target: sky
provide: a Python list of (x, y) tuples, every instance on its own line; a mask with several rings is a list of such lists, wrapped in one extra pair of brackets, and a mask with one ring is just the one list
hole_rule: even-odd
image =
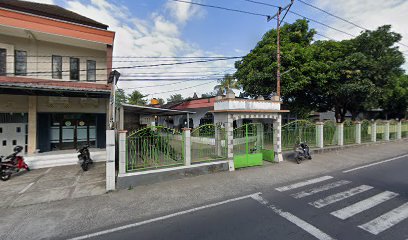
[[(186, 57), (238, 57), (246, 55), (256, 44), (268, 30), (276, 27), (276, 21), (267, 22), (265, 17), (227, 11), (167, 0), (34, 0), (38, 2), (55, 4), (108, 25), (109, 29), (116, 32), (114, 47), (114, 67), (164, 64), (200, 60), (195, 58), (182, 59)], [(185, 97), (192, 97), (194, 93), (201, 94), (211, 92), (219, 79), (225, 74), (234, 72), (234, 63), (236, 59), (230, 60), (173, 65), (145, 67), (125, 70), (121, 69), (121, 81), (118, 86), (129, 93), (136, 89), (147, 95), (146, 99), (157, 98), (167, 99), (171, 94), (181, 94)], [(402, 34), (403, 38), (401, 42), (408, 46), (408, 29), (405, 25), (408, 21), (408, 0), (344, 0), (340, 1), (320, 0), (303, 0), (368, 29), (374, 29), (382, 25), (388, 24), (392, 25), (392, 30)], [(354, 35), (358, 35), (362, 29), (333, 17), (295, 0), (292, 10), (307, 17), (321, 22)], [(276, 12), (276, 8), (257, 4), (243, 0), (184, 0), (236, 9), (273, 16)], [(351, 36), (310, 21), (310, 26), (323, 35), (336, 40), (347, 39)], [(286, 6), (291, 0), (256, 0), (274, 5)], [(300, 17), (289, 12), (284, 21), (292, 22)], [(408, 47), (400, 46), (400, 49), (408, 55)], [(172, 78), (172, 81), (161, 81), (162, 78)], [(316, 39), (327, 39), (316, 35)], [(408, 70), (407, 62), (403, 68)], [(138, 58), (124, 58), (130, 56)], [(133, 81), (143, 79), (145, 81)]]

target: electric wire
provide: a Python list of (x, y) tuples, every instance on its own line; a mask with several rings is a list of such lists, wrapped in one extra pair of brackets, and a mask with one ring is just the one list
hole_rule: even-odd
[(196, 85), (184, 88), (177, 89), (168, 91), (160, 92), (155, 93), (147, 94), (147, 96), (152, 95), (162, 94), (167, 93), (179, 91), (190, 89), (196, 87), (205, 85), (209, 84), (215, 81), (216, 81), (218, 80), (214, 80), (211, 82), (209, 82)]

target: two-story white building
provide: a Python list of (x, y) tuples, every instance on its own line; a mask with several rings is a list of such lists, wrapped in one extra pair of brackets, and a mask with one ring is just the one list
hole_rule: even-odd
[(0, 155), (10, 154), (15, 145), (24, 146), (27, 154), (75, 149), (86, 143), (95, 148), (105, 148), (105, 131), (107, 127), (110, 95), (111, 87), (107, 80), (112, 67), (112, 53), (115, 33), (107, 30), (108, 26), (57, 6), (16, 0), (0, 0)]

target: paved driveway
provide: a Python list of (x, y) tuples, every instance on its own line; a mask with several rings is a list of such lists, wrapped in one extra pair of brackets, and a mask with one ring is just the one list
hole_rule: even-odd
[(83, 172), (79, 165), (75, 165), (38, 169), (13, 175), (7, 182), (0, 181), (0, 208), (14, 207), (66, 199), (83, 197), (104, 194), (105, 192), (105, 163), (94, 163), (88, 172)]

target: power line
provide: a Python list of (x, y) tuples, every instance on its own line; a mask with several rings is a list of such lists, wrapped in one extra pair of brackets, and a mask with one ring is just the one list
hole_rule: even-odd
[[(370, 31), (370, 29), (364, 27), (344, 18), (329, 12), (312, 4), (306, 2), (302, 0), (297, 0), (300, 2), (308, 6), (323, 12), (333, 17), (343, 21), (356, 27), (367, 31)], [(395, 44), (398, 44), (405, 47), (408, 47), (408, 45), (407, 45), (403, 43), (398, 42)]]
[(131, 78), (120, 79), (121, 82), (140, 81), (148, 81), (152, 82), (165, 81), (185, 81), (183, 80), (190, 81), (213, 81), (221, 79), (223, 76), (218, 77), (220, 78), (215, 77), (207, 78), (173, 78), (169, 79), (169, 78), (164, 79), (148, 78), (139, 78), (135, 79)]
[(229, 8), (213, 5), (203, 4), (195, 2), (190, 2), (182, 0), (171, 0), (177, 2), (184, 3), (206, 7), (218, 9), (235, 12), (241, 13), (258, 16), (266, 17), (266, 18), (270, 17), (269, 15), (258, 13), (252, 12), (236, 9)]
[(267, 3), (257, 1), (249, 0), (242, 0), (245, 1), (258, 4), (267, 6), (271, 6), (277, 8), (281, 8), (279, 6)]
[[(209, 59), (192, 61), (178, 62), (172, 63), (168, 63), (152, 64), (146, 65), (126, 66), (110, 68), (98, 68), (92, 70), (102, 70), (123, 69), (142, 68), (155, 67), (168, 66), (179, 65), (188, 64), (201, 63), (205, 63), (219, 61), (223, 61), (237, 59), (243, 57), (228, 57), (230, 58), (214, 59)], [(26, 76), (28, 74), (33, 74), (52, 73), (52, 71), (39, 71), (37, 72), (26, 72)], [(87, 71), (87, 69), (79, 69), (80, 72)], [(66, 72), (70, 72), (70, 70), (62, 70), (61, 73)], [(14, 73), (6, 73), (6, 75), (14, 75)]]
[[(206, 59), (219, 58), (223, 58), (238, 57), (236, 56), (129, 56), (115, 55), (117, 56), (112, 56), (112, 58), (127, 58), (132, 59), (130, 58), (143, 59), (191, 59), (199, 59), (203, 58)], [(26, 57), (49, 57), (56, 56), (66, 58), (72, 57), (73, 58), (87, 57), (96, 59), (99, 58), (108, 58), (106, 57), (97, 57), (93, 55), (63, 55), (54, 54), (50, 55), (26, 55)], [(10, 57), (14, 57), (16, 55), (14, 54), (7, 54), (6, 56)]]
[(127, 89), (141, 89), (155, 87), (167, 86), (171, 85), (175, 85), (181, 83), (187, 82), (191, 80), (183, 80), (185, 81), (181, 81), (173, 83), (166, 84), (162, 84), (147, 86), (138, 87), (126, 88)]
[(188, 87), (184, 88), (177, 89), (168, 91), (161, 92), (155, 93), (147, 94), (147, 96), (152, 95), (162, 94), (167, 93), (179, 91), (185, 90), (200, 86), (206, 85), (211, 83), (217, 80), (214, 80), (211, 82), (201, 84)]

